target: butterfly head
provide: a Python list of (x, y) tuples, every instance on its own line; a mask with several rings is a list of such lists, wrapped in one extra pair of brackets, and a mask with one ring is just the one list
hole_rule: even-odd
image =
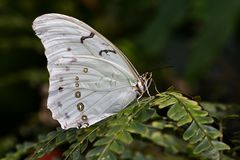
[(152, 81), (152, 74), (151, 72), (147, 72), (145, 73), (140, 76), (139, 75), (139, 79), (136, 86), (137, 90), (136, 88), (136, 91), (141, 97), (147, 90), (148, 95), (149, 94), (148, 89)]

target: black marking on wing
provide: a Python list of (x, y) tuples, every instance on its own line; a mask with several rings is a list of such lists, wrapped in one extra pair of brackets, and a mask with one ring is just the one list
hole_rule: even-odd
[(59, 82), (63, 82), (63, 77), (60, 77), (59, 80)]
[(80, 41), (82, 44), (84, 40), (89, 38), (93, 38), (94, 37), (94, 33), (92, 31), (89, 36), (82, 36), (80, 40)]
[(116, 54), (116, 51), (115, 50), (105, 49), (106, 50), (101, 50), (99, 53), (99, 54), (101, 57), (103, 52), (107, 54), (108, 55), (107, 53), (110, 52)]
[(105, 43), (101, 43), (102, 45), (109, 46), (109, 44)]
[(59, 100), (57, 103), (58, 107), (62, 107), (62, 104)]
[(77, 122), (77, 126), (78, 124), (77, 128), (80, 129), (82, 126), (81, 122)]
[(65, 118), (68, 119), (71, 117), (67, 114), (69, 113), (65, 113)]
[(65, 66), (65, 70), (68, 71), (70, 70), (69, 66)]
[(60, 93), (61, 92), (63, 91), (63, 87), (59, 87), (58, 89)]

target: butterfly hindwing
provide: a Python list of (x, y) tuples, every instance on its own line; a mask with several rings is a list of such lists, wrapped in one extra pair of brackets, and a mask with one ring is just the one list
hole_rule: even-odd
[[(120, 111), (133, 100), (137, 97), (136, 96), (131, 87), (125, 87), (127, 88), (122, 88), (115, 90), (103, 92), (99, 92), (88, 90), (83, 88), (79, 90), (66, 89), (65, 93), (58, 93), (57, 97), (54, 102), (49, 102), (52, 108), (50, 108), (53, 112), (53, 118), (58, 120), (60, 123), (62, 128), (67, 129), (67, 128), (80, 127), (86, 125), (91, 125), (99, 121)], [(50, 92), (50, 94), (56, 94), (51, 92)], [(80, 94), (82, 96), (75, 96)]]
[[(100, 61), (97, 59), (90, 59), (90, 61), (86, 58), (76, 58), (76, 61), (72, 62), (69, 58), (63, 58), (59, 59), (57, 64), (51, 64), (52, 66), (50, 71), (50, 81), (48, 105), (52, 111), (54, 119), (58, 120), (63, 128), (69, 128), (82, 126), (89, 125), (93, 124), (111, 115), (116, 113), (122, 109), (133, 100), (136, 98), (136, 93), (133, 91), (127, 78), (123, 71), (120, 70), (107, 61)], [(85, 118), (84, 122), (82, 117), (86, 117)], [(65, 66), (68, 66), (67, 70)]]

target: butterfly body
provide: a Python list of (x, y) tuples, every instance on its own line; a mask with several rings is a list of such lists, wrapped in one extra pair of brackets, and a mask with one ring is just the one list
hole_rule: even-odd
[(49, 82), (49, 89), (48, 106), (52, 113), (53, 118), (58, 120), (64, 130), (65, 129), (77, 127), (77, 128), (86, 127), (112, 115), (117, 113), (138, 97), (142, 95), (148, 88), (151, 77), (149, 73), (140, 76), (136, 70), (130, 62), (120, 50), (104, 37), (86, 24), (72, 17), (59, 14), (45, 14), (35, 19), (33, 23), (33, 28), (37, 35), (41, 40), (45, 48), (45, 54), (48, 60)]

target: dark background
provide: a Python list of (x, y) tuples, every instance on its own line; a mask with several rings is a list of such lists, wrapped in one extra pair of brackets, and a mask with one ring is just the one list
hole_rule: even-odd
[[(140, 73), (148, 71), (153, 72), (154, 79), (160, 91), (165, 91), (168, 87), (172, 86), (184, 93), (192, 96), (200, 95), (204, 101), (233, 104), (240, 104), (240, 77), (239, 73), (240, 65), (239, 61), (240, 57), (240, 0), (200, 0), (140, 0), (136, 1), (122, 0), (25, 0), (18, 1), (12, 0), (0, 0), (0, 155), (10, 148), (17, 142), (33, 137), (40, 133), (56, 127), (56, 123), (52, 122), (49, 112), (45, 109), (48, 86), (48, 75), (43, 46), (31, 28), (32, 22), (36, 17), (46, 13), (60, 13), (72, 16), (85, 22), (94, 28), (111, 41), (123, 51)], [(151, 94), (155, 94), (154, 89)]]

